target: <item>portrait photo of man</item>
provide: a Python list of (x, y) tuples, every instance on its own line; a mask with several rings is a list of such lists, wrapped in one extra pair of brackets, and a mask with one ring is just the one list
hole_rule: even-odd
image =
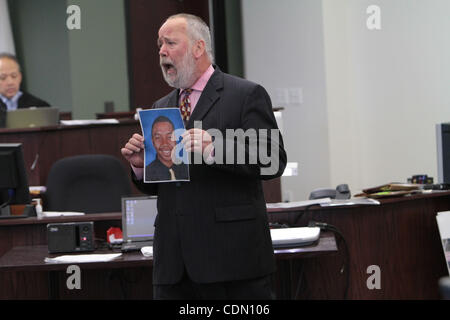
[(175, 108), (169, 108), (165, 109), (140, 111), (140, 115), (142, 128), (146, 138), (145, 167), (144, 182), (158, 182), (189, 181), (189, 169), (186, 158), (183, 158), (183, 151), (178, 143), (181, 134), (184, 130), (179, 110)]

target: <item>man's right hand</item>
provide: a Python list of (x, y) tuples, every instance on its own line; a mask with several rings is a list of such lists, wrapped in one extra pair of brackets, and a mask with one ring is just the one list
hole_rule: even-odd
[(144, 139), (140, 134), (135, 133), (121, 150), (122, 155), (124, 156), (126, 160), (130, 162), (130, 164), (136, 168), (144, 168)]

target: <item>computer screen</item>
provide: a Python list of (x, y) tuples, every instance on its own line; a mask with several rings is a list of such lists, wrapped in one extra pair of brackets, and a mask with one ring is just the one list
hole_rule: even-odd
[(438, 183), (450, 183), (450, 123), (442, 123), (436, 125), (436, 131), (437, 151), (438, 173)]
[(153, 240), (155, 219), (157, 215), (157, 197), (145, 196), (141, 197), (126, 197), (122, 198), (122, 224), (123, 238), (124, 242), (137, 241), (144, 241)]
[(43, 127), (50, 126), (54, 126), (59, 124), (59, 109), (55, 107), (32, 107), (28, 108), (21, 108), (14, 110), (8, 111), (6, 115), (6, 128), (14, 129), (15, 128)]
[(22, 144), (18, 143), (8, 143), (4, 144), (0, 144), (0, 206), (4, 206), (12, 204), (30, 204), (31, 200), (29, 192), (28, 180), (23, 155)]

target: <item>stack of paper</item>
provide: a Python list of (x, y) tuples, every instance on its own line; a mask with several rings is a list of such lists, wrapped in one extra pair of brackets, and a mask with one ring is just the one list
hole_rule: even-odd
[(50, 217), (67, 216), (80, 216), (85, 215), (85, 213), (79, 212), (75, 212), (51, 211), (45, 211), (43, 212), (42, 213), (42, 217)]
[(90, 120), (62, 120), (59, 122), (63, 125), (68, 125), (66, 126), (75, 125), (82, 125), (101, 124), (117, 124), (120, 122), (116, 119), (94, 119)]
[(122, 253), (118, 253), (114, 254), (96, 254), (74, 255), (66, 255), (60, 256), (53, 258), (49, 258), (47, 257), (43, 260), (47, 263), (76, 263), (99, 262), (105, 262), (110, 261), (117, 258), (122, 255), (120, 254)]
[(330, 203), (332, 199), (328, 198), (323, 198), (321, 199), (309, 200), (301, 201), (289, 202), (271, 203), (267, 203), (266, 206), (269, 209), (275, 209), (279, 208), (282, 209), (295, 208), (308, 206), (317, 204)]
[(355, 198), (339, 200), (332, 200), (331, 202), (327, 203), (322, 203), (321, 205), (322, 207), (341, 206), (365, 205), (380, 205), (380, 202), (374, 199), (366, 198), (360, 197), (362, 198)]
[(354, 195), (357, 197), (361, 197), (361, 196), (369, 198), (383, 198), (387, 197), (400, 196), (421, 192), (420, 185), (416, 184), (400, 183), (390, 183), (371, 188), (364, 189), (361, 194)]

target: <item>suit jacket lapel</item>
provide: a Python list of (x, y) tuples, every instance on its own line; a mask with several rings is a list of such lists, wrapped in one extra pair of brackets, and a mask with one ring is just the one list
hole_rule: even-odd
[(179, 94), (180, 90), (178, 89), (174, 90), (173, 90), (169, 98), (168, 105), (165, 107), (179, 107)]
[(194, 121), (198, 121), (202, 120), (220, 97), (219, 90), (223, 88), (223, 74), (217, 66), (215, 71), (212, 75), (206, 86), (203, 91), (197, 104), (187, 124), (186, 128), (193, 128)]

